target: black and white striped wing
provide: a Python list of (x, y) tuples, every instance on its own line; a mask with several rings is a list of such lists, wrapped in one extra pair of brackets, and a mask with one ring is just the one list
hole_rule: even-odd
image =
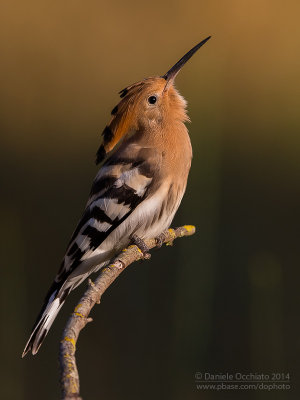
[(149, 149), (146, 157), (138, 158), (134, 160), (131, 158), (116, 158), (108, 160), (100, 170), (94, 181), (86, 209), (72, 237), (60, 270), (55, 280), (58, 282), (67, 278), (76, 268), (82, 264), (86, 264), (86, 271), (94, 265), (100, 264), (109, 252), (109, 247), (113, 247), (111, 243), (105, 246), (104, 242), (108, 237), (134, 210), (145, 198), (152, 186), (155, 173), (151, 163), (149, 164)]

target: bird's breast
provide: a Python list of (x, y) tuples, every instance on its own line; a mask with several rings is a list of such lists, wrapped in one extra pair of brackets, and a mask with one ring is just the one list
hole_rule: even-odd
[(192, 155), (192, 149), (190, 140), (188, 132), (184, 124), (180, 124), (179, 127), (176, 125), (171, 125), (166, 132), (164, 139), (163, 164), (165, 168), (168, 175), (176, 182), (178, 187), (185, 185), (191, 165)]

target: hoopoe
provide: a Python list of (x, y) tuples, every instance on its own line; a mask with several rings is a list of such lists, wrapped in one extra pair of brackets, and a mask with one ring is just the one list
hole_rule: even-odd
[(163, 231), (169, 227), (184, 195), (192, 158), (192, 148), (187, 129), (184, 123), (189, 121), (186, 111), (186, 101), (174, 87), (174, 79), (182, 67), (192, 56), (211, 37), (207, 37), (188, 52), (163, 76), (148, 78), (133, 84), (120, 91), (121, 101), (113, 108), (111, 120), (102, 133), (103, 139), (96, 156), (96, 164), (103, 163), (93, 182), (89, 198), (83, 215), (70, 241), (59, 271), (46, 297), (44, 305), (33, 328), (31, 335), (24, 349), (23, 356), (29, 351), (36, 354), (69, 293), (74, 289), (92, 273), (107, 265), (111, 259), (131, 242), (135, 242), (143, 252), (148, 252), (142, 239), (158, 237), (158, 242)]

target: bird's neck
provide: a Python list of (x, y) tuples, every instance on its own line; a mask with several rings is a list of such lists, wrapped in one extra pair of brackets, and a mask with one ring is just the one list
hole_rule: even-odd
[(187, 128), (183, 122), (179, 120), (173, 120), (168, 123), (162, 124), (151, 124), (147, 127), (142, 128), (136, 131), (130, 138), (131, 143), (141, 147), (155, 148), (158, 152), (162, 153), (165, 170), (172, 174), (182, 173), (180, 171), (188, 171), (190, 168), (192, 156), (192, 149), (190, 139)]

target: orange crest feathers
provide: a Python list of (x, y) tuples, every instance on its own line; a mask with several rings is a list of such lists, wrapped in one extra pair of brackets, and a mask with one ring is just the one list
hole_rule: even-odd
[(105, 128), (102, 133), (103, 141), (97, 152), (96, 157), (96, 165), (103, 161), (106, 156), (120, 141), (129, 131), (135, 127), (135, 100), (136, 96), (140, 91), (142, 87), (144, 82), (142, 81), (131, 85), (127, 87), (119, 92), (120, 96), (123, 99), (114, 108), (111, 113), (112, 118), (109, 124)]

